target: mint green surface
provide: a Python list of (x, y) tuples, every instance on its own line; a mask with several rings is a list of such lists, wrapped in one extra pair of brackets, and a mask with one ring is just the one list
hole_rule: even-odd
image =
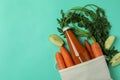
[[(120, 5), (120, 1), (118, 0), (117, 1), (113, 0), (0, 0), (0, 80), (61, 80), (58, 72), (55, 68), (55, 52), (60, 50), (59, 49), (51, 44), (48, 40), (48, 36), (53, 33), (58, 34), (56, 27), (58, 26), (56, 19), (56, 18), (60, 17), (60, 10), (63, 9), (66, 11), (72, 7), (79, 6), (83, 6), (87, 4), (92, 3), (97, 5), (100, 6), (105, 9), (108, 18), (113, 27), (112, 26), (111, 34), (115, 35), (117, 37), (116, 41), (114, 45), (120, 50), (120, 44), (119, 46), (120, 40), (120, 34), (119, 36), (120, 30), (120, 14), (120, 8), (119, 10)], [(118, 66), (113, 68), (111, 67), (109, 68), (112, 76), (114, 80), (120, 80), (120, 66)]]

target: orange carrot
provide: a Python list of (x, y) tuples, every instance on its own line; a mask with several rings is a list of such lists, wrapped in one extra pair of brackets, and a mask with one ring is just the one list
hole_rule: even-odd
[(64, 64), (64, 60), (62, 56), (59, 52), (56, 52), (56, 56), (55, 54), (56, 58), (57, 65), (59, 70), (65, 69), (66, 67), (65, 62)]
[(91, 46), (87, 40), (84, 40), (84, 43), (87, 50), (88, 51), (91, 58), (91, 59), (95, 58), (95, 57), (91, 48)]
[(93, 53), (95, 57), (99, 57), (99, 56), (103, 55), (102, 49), (101, 48), (98, 42), (93, 42), (91, 46), (92, 48)]
[(74, 65), (74, 63), (71, 56), (70, 55), (70, 54), (64, 46), (61, 46), (60, 49), (62, 55), (64, 60), (67, 67), (70, 67)]

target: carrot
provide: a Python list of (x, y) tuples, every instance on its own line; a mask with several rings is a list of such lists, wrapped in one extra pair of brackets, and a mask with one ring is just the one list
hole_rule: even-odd
[(74, 63), (71, 56), (70, 55), (70, 54), (64, 46), (61, 46), (60, 49), (62, 55), (66, 65), (66, 67), (70, 67), (74, 65)]
[(95, 57), (91, 48), (91, 46), (87, 40), (84, 40), (84, 43), (87, 50), (88, 51), (91, 58), (91, 59), (95, 58)]
[(66, 67), (65, 62), (64, 64), (64, 60), (62, 56), (59, 52), (56, 52), (56, 56), (55, 54), (57, 65), (59, 70), (65, 69)]
[(102, 49), (101, 48), (98, 42), (93, 42), (91, 46), (92, 48), (93, 53), (95, 57), (99, 57), (99, 56), (103, 55)]

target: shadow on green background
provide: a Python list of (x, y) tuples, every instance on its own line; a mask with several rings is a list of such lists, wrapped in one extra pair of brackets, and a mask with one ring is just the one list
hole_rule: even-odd
[[(119, 42), (120, 40), (119, 29), (120, 23), (119, 25), (120, 17), (119, 15), (120, 13), (119, 5), (120, 1), (114, 1), (90, 0), (69, 0), (69, 2), (64, 0), (0, 0), (0, 80), (51, 80), (61, 80), (58, 72), (55, 68), (55, 59), (54, 59), (56, 50), (57, 51), (59, 51), (59, 49), (51, 44), (48, 40), (48, 36), (53, 33), (59, 34), (58, 33), (56, 28), (58, 25), (56, 19), (56, 18), (60, 17), (60, 10), (63, 9), (66, 11), (72, 7), (79, 6), (83, 6), (87, 4), (92, 3), (97, 5), (100, 6), (105, 9), (108, 18), (113, 27), (112, 26), (111, 34), (115, 35), (117, 38), (116, 43), (115, 41), (115, 46), (120, 50)], [(120, 80), (120, 66), (118, 66), (114, 68), (110, 67), (111, 74), (114, 79), (115, 80)]]

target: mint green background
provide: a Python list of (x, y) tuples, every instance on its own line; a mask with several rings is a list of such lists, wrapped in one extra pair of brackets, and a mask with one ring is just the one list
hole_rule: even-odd
[[(117, 37), (116, 41), (114, 45), (120, 50), (120, 44), (119, 46), (120, 38), (119, 32), (120, 28), (120, 14), (120, 8), (119, 10), (120, 5), (120, 1), (118, 0), (67, 0), (0, 0), (0, 80), (61, 80), (57, 70), (55, 68), (55, 59), (54, 59), (56, 50), (57, 51), (59, 51), (59, 49), (51, 44), (48, 40), (48, 36), (53, 33), (58, 34), (56, 27), (58, 26), (56, 19), (56, 18), (61, 17), (59, 13), (61, 9), (67, 10), (71, 8), (72, 7), (78, 6), (82, 6), (87, 4), (92, 3), (96, 4), (104, 8), (107, 14), (107, 16), (109, 20), (113, 27), (112, 26), (111, 34), (115, 35)], [(118, 66), (114, 68), (110, 67), (110, 71), (112, 76), (114, 80), (120, 80), (120, 66)]]

